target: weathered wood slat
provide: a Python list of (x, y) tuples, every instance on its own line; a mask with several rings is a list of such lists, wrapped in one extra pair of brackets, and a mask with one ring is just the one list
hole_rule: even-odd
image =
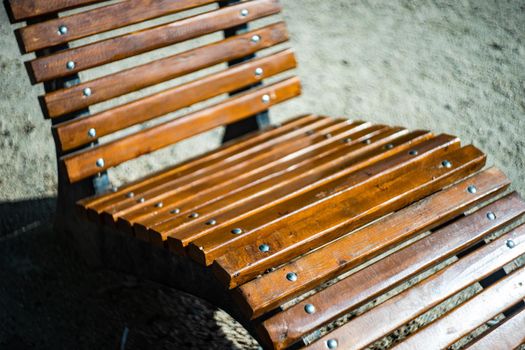
[[(70, 182), (75, 182), (131, 159), (154, 151), (189, 137), (225, 124), (237, 121), (265, 110), (271, 106), (289, 99), (300, 94), (300, 80), (295, 77), (239, 95), (219, 104), (177, 119), (156, 126), (115, 141), (66, 156), (60, 159), (65, 163)], [(265, 96), (269, 96), (266, 102)]]
[[(510, 181), (499, 169), (491, 168), (473, 176), (416, 203), (336, 241), (239, 287), (236, 291), (238, 301), (245, 315), (251, 318), (258, 317), (301, 294), (333, 278), (382, 253), (400, 242), (447, 222), (478, 203), (498, 193), (508, 187)], [(294, 283), (282, 283), (283, 277), (292, 271), (301, 277)], [(477, 187), (477, 192), (472, 194), (465, 190), (471, 185)], [(518, 199), (512, 199), (513, 204)]]
[[(514, 193), (488, 206), (481, 208), (474, 213), (440, 229), (415, 243), (380, 260), (376, 263), (357, 272), (265, 321), (260, 334), (278, 350), (290, 345), (329, 322), (353, 310), (428, 268), (450, 257), (482, 240), (485, 236), (516, 220), (525, 213), (525, 203)], [(445, 190), (448, 194), (444, 196), (439, 193), (433, 196), (431, 203), (445, 205), (449, 211), (448, 218), (469, 208), (495, 194), (508, 184), (507, 180), (503, 183), (499, 181), (493, 185), (486, 183), (486, 179), (471, 179), (476, 183), (484, 182), (484, 187), (492, 187), (481, 194), (471, 194), (464, 190), (469, 186), (463, 181), (459, 187), (455, 186), (453, 191)], [(363, 255), (364, 245), (358, 239), (354, 241), (362, 246), (352, 247), (342, 254), (334, 253), (328, 256), (343, 260), (348, 257)], [(432, 208), (420, 208), (426, 211), (411, 212), (415, 217), (432, 216), (434, 208), (439, 215), (441, 208), (433, 206)], [(304, 308), (309, 304), (314, 305), (316, 312), (308, 315)], [(403, 227), (382, 226), (383, 232), (388, 232), (388, 227), (399, 232)], [(496, 214), (496, 220), (488, 220), (486, 216), (488, 211)], [(465, 202), (459, 204), (450, 194), (462, 197)], [(367, 243), (375, 249), (381, 249), (381, 244)], [(440, 220), (436, 218), (433, 226), (445, 221), (444, 217)], [(297, 272), (300, 281), (307, 273)], [(287, 275), (279, 274), (282, 283)], [(345, 246), (338, 247), (338, 252), (343, 252)], [(380, 240), (383, 235), (371, 236)], [(360, 235), (363, 242), (366, 238)], [(406, 225), (413, 225), (407, 221)], [(445, 201), (448, 199), (452, 205)]]
[[(215, 2), (211, 0), (181, 0), (177, 1), (169, 0), (127, 0), (118, 3), (90, 10), (76, 14), (31, 25), (20, 29), (20, 36), (23, 41), (25, 52), (31, 52), (103, 32), (182, 11)], [(58, 30), (64, 27), (68, 30), (63, 32)]]
[(523, 309), (508, 319), (504, 320), (502, 324), (497, 325), (494, 329), (491, 330), (480, 339), (466, 348), (469, 350), (484, 350), (488, 349), (493, 350), (498, 350), (517, 349), (521, 344), (525, 344), (525, 309)]
[(15, 20), (19, 21), (43, 15), (57, 12), (85, 5), (107, 1), (105, 0), (9, 0), (9, 2), (12, 14)]
[[(382, 304), (361, 315), (323, 337), (306, 349), (325, 349), (328, 339), (335, 339), (341, 349), (360, 349), (385, 336), (399, 327), (440, 303), (456, 293), (488, 276), (516, 258), (525, 253), (525, 226), (522, 225), (487, 245), (482, 247), (416, 285), (388, 300)], [(470, 310), (462, 313), (462, 320), (456, 319), (452, 326), (439, 329), (448, 330), (435, 334), (433, 330), (435, 326), (429, 326), (404, 342), (397, 348), (414, 348), (410, 345), (417, 344), (415, 348), (420, 349), (422, 345), (417, 341), (426, 335), (432, 334), (433, 338), (427, 338), (427, 344), (432, 344), (437, 348), (446, 348), (449, 343), (449, 339), (445, 340), (447, 334), (455, 339), (459, 338), (473, 321), (478, 326), (525, 297), (525, 268), (499, 282), (481, 295), (491, 296), (489, 300), (484, 297), (474, 299), (484, 302), (482, 308), (470, 309), (471, 301), (456, 310)], [(507, 240), (513, 240), (516, 246), (512, 249), (507, 246)], [(452, 318), (445, 317), (442, 321), (436, 321), (436, 324), (444, 324)]]
[[(270, 77), (296, 67), (296, 62), (293, 54), (289, 49), (269, 56), (248, 62), (173, 88), (100, 113), (56, 125), (55, 127), (61, 146), (63, 150), (70, 150), (113, 132), (129, 127), (193, 104), (225, 93), (234, 91), (254, 83), (265, 77)], [(96, 131), (96, 135), (92, 137), (87, 132), (92, 129)], [(263, 74), (254, 74), (257, 68), (263, 69)]]
[[(218, 222), (215, 226), (205, 228), (204, 221), (190, 220), (182, 217), (176, 221), (171, 222), (177, 226), (173, 229), (163, 224), (162, 231), (160, 227), (155, 228), (159, 235), (164, 237), (168, 234), (168, 243), (171, 250), (181, 253), (188, 244), (202, 237), (212, 236), (223, 231), (234, 222), (257, 215), (267, 209), (278, 204), (288, 201), (306, 192), (319, 187), (333, 180), (344, 176), (365, 167), (370, 164), (384, 158), (408, 145), (428, 139), (428, 134), (416, 135), (412, 134), (406, 139), (402, 139), (397, 149), (379, 152), (374, 144), (369, 145), (361, 143), (362, 138), (375, 137), (365, 129), (360, 136), (354, 135), (354, 141), (348, 145), (347, 154), (342, 159), (342, 164), (338, 164), (333, 167), (306, 170), (303, 174), (285, 174), (281, 180), (272, 179), (266, 183), (257, 184), (247, 192), (235, 194), (198, 209), (198, 213), (202, 213), (208, 218), (212, 218)], [(372, 140), (381, 142), (381, 134), (389, 130), (378, 130), (372, 132), (378, 135)], [(261, 195), (252, 196), (257, 193)]]
[[(443, 317), (411, 336), (406, 340), (393, 348), (397, 350), (410, 349), (421, 349), (427, 344), (431, 344), (437, 348), (446, 348), (471, 332), (493, 317), (525, 298), (525, 268), (522, 268), (501, 280), (496, 284), (488, 288), (475, 297)], [(525, 340), (525, 317), (521, 316), (522, 323), (516, 326), (517, 335), (505, 334), (511, 338), (520, 345), (517, 339)], [(497, 347), (489, 347), (483, 348), (493, 350), (498, 348), (507, 349), (512, 349), (512, 347), (503, 347), (504, 344), (500, 343)], [(504, 245), (504, 241), (499, 243)], [(525, 241), (520, 243), (524, 245)]]
[[(253, 0), (237, 5), (233, 5), (156, 27), (108, 39), (76, 48), (73, 48), (29, 61), (30, 70), (35, 82), (40, 82), (65, 77), (84, 70), (126, 58), (163, 47), (222, 30), (260, 18), (278, 13), (282, 8), (276, 0)], [(244, 17), (239, 13), (244, 9), (248, 10), (248, 14)]]
[(99, 213), (123, 201), (131, 201), (133, 197), (143, 194), (150, 189), (176, 179), (191, 177), (186, 181), (190, 181), (196, 177), (204, 176), (208, 173), (225, 166), (237, 163), (254, 154), (261, 152), (270, 147), (274, 147), (291, 138), (304, 133), (312, 127), (316, 125), (329, 123), (331, 119), (313, 115), (309, 115), (294, 119), (282, 126), (253, 135), (240, 140), (234, 140), (216, 150), (207, 153), (202, 156), (187, 161), (181, 164), (136, 181), (126, 186), (115, 193), (109, 193), (102, 196), (88, 199), (81, 201), (79, 205), (86, 208), (98, 217)]
[[(289, 38), (285, 25), (281, 22), (246, 33), (177, 54), (145, 64), (76, 85), (72, 87), (55, 91), (47, 94), (43, 98), (47, 115), (52, 118), (84, 108), (143, 88), (185, 75), (216, 64), (244, 57), (257, 51), (285, 41)], [(91, 95), (85, 97), (84, 92), (87, 87), (91, 90)], [(260, 36), (260, 41), (255, 42), (250, 39), (255, 35)]]

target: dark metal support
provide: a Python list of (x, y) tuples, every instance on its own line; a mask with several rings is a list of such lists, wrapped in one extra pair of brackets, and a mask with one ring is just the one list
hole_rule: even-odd
[[(266, 128), (270, 125), (269, 114), (268, 110), (262, 112), (226, 126), (222, 142), (226, 142), (244, 135), (251, 132)], [(247, 32), (248, 30), (248, 24), (238, 25), (224, 30), (224, 37), (226, 38)], [(229, 61), (228, 64), (230, 66), (253, 59), (256, 54), (252, 54), (235, 60)], [(244, 88), (230, 93), (230, 96), (246, 91), (263, 84), (260, 82)], [(223, 7), (240, 2), (242, 0), (224, 0), (219, 2), (219, 7)]]

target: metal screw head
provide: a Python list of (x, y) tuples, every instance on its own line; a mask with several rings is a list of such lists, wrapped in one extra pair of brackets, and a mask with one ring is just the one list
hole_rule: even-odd
[(409, 155), (417, 155), (418, 153), (418, 151), (416, 150), (411, 150), (410, 152), (409, 150)]
[(369, 139), (364, 140), (361, 142), (364, 144), (368, 144), (366, 145), (371, 144), (371, 140)]
[(104, 167), (105, 163), (103, 158), (98, 158), (100, 159), (97, 159), (96, 163), (97, 167), (101, 167), (100, 168)]
[(158, 208), (162, 208), (163, 206), (163, 202), (159, 202), (155, 204), (155, 207)]
[(92, 90), (88, 87), (86, 88), (84, 88), (83, 90), (83, 94), (86, 98), (87, 97), (91, 96), (92, 92)]
[(180, 209), (178, 208), (176, 208), (172, 210), (169, 212), (172, 214), (178, 214), (180, 213)]
[(486, 215), (488, 219), (492, 221), (496, 219), (496, 216), (494, 212), (488, 212), (487, 215)]
[(349, 143), (353, 140), (350, 138), (346, 138), (342, 141), (345, 143)]
[(269, 95), (268, 94), (264, 94), (261, 99), (263, 103), (269, 103), (271, 99)]
[(446, 168), (450, 168), (452, 167), (452, 163), (450, 161), (446, 160), (445, 160), (442, 162), (442, 166)]
[(326, 343), (327, 348), (330, 349), (336, 349), (338, 347), (338, 343), (336, 339), (329, 339)]
[(66, 65), (67, 69), (71, 70), (75, 68), (76, 66), (75, 62), (73, 61), (68, 61)]
[(507, 247), (511, 249), (515, 247), (516, 245), (516, 244), (512, 239), (511, 241), (510, 239), (506, 241), (506, 243)]
[(394, 146), (394, 145), (390, 143), (386, 145), (385, 144), (384, 149), (389, 150), (393, 148)]
[(259, 67), (255, 69), (255, 75), (259, 77), (259, 76), (263, 75), (264, 71), (261, 67)]
[(238, 235), (244, 232), (243, 231), (241, 228), (240, 228), (235, 228), (231, 230), (231, 233), (234, 234)]
[(261, 39), (260, 35), (256, 35), (258, 34), (254, 35), (251, 37), (251, 41), (254, 43), (258, 43)]
[(467, 191), (472, 194), (474, 194), (478, 191), (477, 190), (476, 186), (472, 185), (470, 185), (469, 187), (468, 185)]
[(88, 131), (88, 133), (87, 133), (89, 137), (93, 138), (96, 137), (96, 129), (92, 128), (91, 127)]
[(140, 198), (136, 201), (139, 203), (144, 203), (145, 202), (145, 198), (143, 197)]
[(270, 246), (267, 244), (262, 244), (259, 246), (259, 250), (262, 252), (266, 252), (270, 251)]
[(115, 193), (116, 191), (117, 193), (119, 189), (117, 188), (119, 187), (114, 186), (111, 188), (111, 191)]
[(199, 217), (199, 214), (196, 212), (192, 213), (189, 215), (189, 218), (195, 218)]
[(294, 272), (290, 272), (286, 274), (286, 279), (291, 282), (293, 282), (297, 281), (297, 274)]
[(247, 9), (242, 9), (240, 12), (241, 16), (244, 17), (248, 16), (249, 12), (249, 10)]
[(304, 308), (305, 312), (309, 314), (312, 314), (316, 312), (316, 309), (314, 305), (310, 304), (306, 304)]
[(207, 220), (206, 225), (207, 225), (211, 226), (216, 225), (216, 220), (212, 219), (208, 221)]
[(126, 195), (127, 198), (133, 198), (135, 194), (133, 193), (135, 192), (128, 192)]
[(332, 134), (328, 133), (329, 134), (325, 134), (325, 138), (328, 139), (332, 137)]
[(63, 35), (67, 34), (68, 30), (68, 27), (64, 25), (62, 25), (58, 27), (58, 33), (59, 35)]

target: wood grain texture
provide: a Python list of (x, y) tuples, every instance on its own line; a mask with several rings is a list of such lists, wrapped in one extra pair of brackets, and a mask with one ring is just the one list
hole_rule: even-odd
[[(75, 48), (69, 49), (29, 61), (30, 70), (35, 82), (41, 82), (68, 76), (84, 70), (133, 56), (184, 41), (219, 31), (280, 12), (281, 8), (276, 0), (252, 0), (194, 16), (167, 24), (123, 35)], [(249, 12), (247, 16), (240, 15), (241, 9), (247, 9)], [(74, 68), (68, 68), (68, 62), (74, 62)]]
[[(321, 242), (333, 239), (335, 234), (341, 234), (336, 227), (346, 224), (348, 229), (357, 227), (392, 210), (397, 210), (415, 200), (423, 193), (428, 196), (427, 190), (431, 188), (433, 193), (441, 188), (434, 188), (438, 182), (445, 186), (448, 181), (456, 180), (461, 172), (464, 177), (484, 163), (484, 156), (476, 148), (468, 147), (458, 152), (450, 153), (454, 145), (445, 135), (415, 146), (420, 156), (414, 156), (408, 152), (395, 155), (309, 193), (297, 197), (290, 201), (284, 202), (244, 221), (234, 224), (247, 232), (232, 238), (225, 234), (233, 229), (222, 231), (220, 236), (206, 236), (190, 245), (192, 256), (198, 259), (204, 258), (209, 261), (224, 254), (225, 249), (236, 249), (236, 256), (225, 255), (215, 266), (219, 278), (232, 286), (246, 281), (253, 277), (254, 269), (264, 266), (260, 271), (277, 266), (280, 261), (291, 255), (297, 256)], [(442, 157), (453, 158), (454, 169), (449, 169), (441, 166)], [(266, 242), (272, 242), (272, 249), (264, 254), (258, 251), (258, 246)], [(416, 171), (425, 169), (424, 175)]]
[[(447, 222), (479, 202), (508, 187), (509, 181), (503, 173), (492, 167), (416, 203), (327, 245), (288, 264), (241, 286), (236, 290), (236, 298), (246, 316), (252, 318), (258, 317), (301, 294), (347, 271), (387, 250), (400, 242)], [(295, 272), (300, 278), (294, 283), (281, 283), (288, 272)], [(471, 185), (476, 186), (478, 190), (475, 194), (467, 193), (466, 188)]]
[[(487, 321), (525, 298), (525, 268), (522, 267), (494, 285), (488, 288), (475, 297), (443, 317), (411, 336), (406, 340), (393, 348), (397, 350), (410, 349), (421, 349), (426, 344), (431, 344), (437, 348), (446, 348), (468, 334)], [(525, 339), (525, 322), (522, 322), (517, 328), (517, 335), (507, 334), (516, 342), (518, 338)], [(503, 348), (503, 344), (501, 343), (496, 347), (488, 347), (483, 349), (497, 349), (498, 347)], [(504, 347), (504, 349), (511, 349), (511, 347)], [(525, 243), (521, 241), (522, 247)]]
[[(148, 20), (216, 2), (212, 0), (127, 0), (118, 3), (55, 19), (50, 20), (35, 24), (19, 29), (25, 52), (30, 52), (65, 43), (74, 40)], [(67, 33), (60, 33), (58, 29), (63, 26), (67, 27)]]
[[(297, 96), (301, 93), (299, 79), (294, 77), (283, 81), (238, 95), (216, 105), (136, 133), (106, 144), (97, 146), (84, 151), (76, 152), (60, 159), (65, 163), (70, 182), (75, 182), (136, 157), (149, 153), (184, 139), (219, 126), (237, 121), (265, 110), (271, 106)], [(271, 98), (267, 103), (263, 101), (263, 95), (267, 95)], [(97, 166), (97, 159), (103, 159), (103, 166)]]
[[(438, 263), (477, 243), (487, 235), (511, 223), (523, 215), (525, 211), (525, 204), (515, 193), (507, 197), (479, 210), (474, 213), (440, 229), (428, 236), (407, 247), (392, 254), (315, 294), (286, 310), (264, 321), (261, 335), (278, 350), (290, 345), (329, 322), (361, 306), (417, 274)], [(475, 199), (467, 206), (462, 205), (453, 209), (458, 214), (462, 208), (468, 208), (495, 194), (494, 190)], [(306, 304), (313, 304), (317, 311), (313, 314), (308, 314), (304, 311)], [(359, 248), (355, 247), (339, 258), (344, 259), (346, 255), (350, 256), (354, 251), (359, 255)], [(496, 213), (496, 220), (490, 221), (485, 215), (490, 211)], [(370, 245), (380, 250), (380, 243)], [(418, 215), (432, 215), (431, 213), (423, 212)], [(467, 187), (463, 183), (462, 192)], [(281, 272), (281, 280), (284, 281), (284, 276)]]
[[(82, 83), (69, 88), (58, 90), (43, 96), (46, 113), (51, 118), (82, 109), (94, 104), (101, 102), (153, 85), (191, 73), (210, 66), (243, 57), (287, 40), (288, 36), (284, 23), (280, 22), (269, 26), (190, 50), (115, 73), (93, 80)], [(91, 89), (92, 95), (85, 97), (82, 91), (87, 88)], [(256, 42), (251, 41), (251, 37), (258, 34), (262, 40)]]
[(77, 7), (106, 1), (107, 0), (9, 0), (10, 7), (15, 20), (19, 21), (47, 14), (53, 13)]
[[(273, 55), (248, 62), (202, 78), (114, 108), (103, 112), (66, 122), (55, 126), (62, 150), (70, 150), (93, 141), (98, 138), (119, 130), (132, 126), (194, 104), (198, 102), (254, 84), (264, 78), (270, 77), (296, 67), (296, 63), (294, 55), (289, 49)], [(96, 129), (96, 137), (90, 137), (87, 130)], [(263, 69), (264, 73), (258, 76), (253, 72), (258, 68)]]
[(493, 350), (498, 350), (517, 349), (520, 345), (525, 343), (525, 309), (523, 309), (508, 319), (504, 320), (481, 338), (465, 348), (469, 350), (484, 350), (488, 349)]
[[(413, 319), (470, 285), (488, 276), (516, 258), (525, 253), (525, 226), (521, 226), (487, 245), (482, 247), (435, 274), (340, 327), (320, 339), (306, 349), (325, 349), (327, 339), (336, 339), (340, 347), (344, 349), (360, 349), (388, 334)], [(481, 298), (483, 307), (475, 310), (468, 308), (471, 312), (463, 312), (459, 311), (462, 315), (461, 319), (454, 317), (454, 323), (447, 323), (450, 318), (446, 317), (421, 331), (396, 347), (404, 349), (421, 349), (423, 344), (431, 344), (437, 348), (445, 348), (449, 345), (451, 340), (460, 338), (472, 323), (476, 324), (475, 328), (525, 297), (525, 268), (496, 284), (490, 290), (498, 292), (489, 299)], [(511, 238), (516, 244), (515, 248), (510, 249), (505, 242)], [(446, 323), (448, 327), (434, 327)], [(426, 339), (421, 342), (417, 339)]]

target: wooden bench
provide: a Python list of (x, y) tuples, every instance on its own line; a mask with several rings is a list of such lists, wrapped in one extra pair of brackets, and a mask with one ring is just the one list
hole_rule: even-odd
[[(525, 214), (525, 204), (516, 193), (504, 193), (510, 182), (499, 169), (485, 167), (485, 155), (473, 145), (463, 146), (455, 136), (308, 114), (273, 127), (268, 124), (268, 108), (300, 95), (300, 80), (289, 72), (298, 64), (291, 49), (270, 49), (289, 39), (284, 22), (274, 21), (250, 30), (247, 23), (278, 14), (282, 8), (276, 0), (227, 1), (187, 0), (124, 0), (109, 3), (99, 0), (8, 0), (6, 6), (13, 22), (27, 21), (16, 32), (22, 52), (37, 55), (26, 62), (32, 83), (44, 83), (45, 93), (40, 100), (45, 117), (51, 119), (57, 152), (59, 185), (56, 226), (88, 258), (170, 284), (214, 303), (239, 320), (265, 348), (358, 349), (391, 341), (396, 349), (442, 349), (459, 342), (471, 349), (512, 349), (525, 342), (525, 270), (522, 266), (525, 252), (525, 226), (512, 225)], [(110, 184), (106, 170), (198, 134), (228, 124), (223, 147), (117, 188)], [(139, 55), (148, 59), (128, 62), (129, 67), (119, 71), (108, 68), (105, 75), (81, 82), (77, 73)], [(133, 127), (208, 100), (213, 101), (194, 111), (137, 128)], [(185, 76), (189, 78), (153, 93), (131, 93)], [(90, 115), (89, 107), (127, 95), (129, 99)], [(224, 31), (225, 38), (194, 46), (193, 39)], [(146, 56), (184, 41), (190, 49)], [(407, 324), (418, 329), (406, 337)], [(140, 31), (128, 26), (142, 23)], [(265, 49), (264, 55), (255, 57), (256, 52)]]

